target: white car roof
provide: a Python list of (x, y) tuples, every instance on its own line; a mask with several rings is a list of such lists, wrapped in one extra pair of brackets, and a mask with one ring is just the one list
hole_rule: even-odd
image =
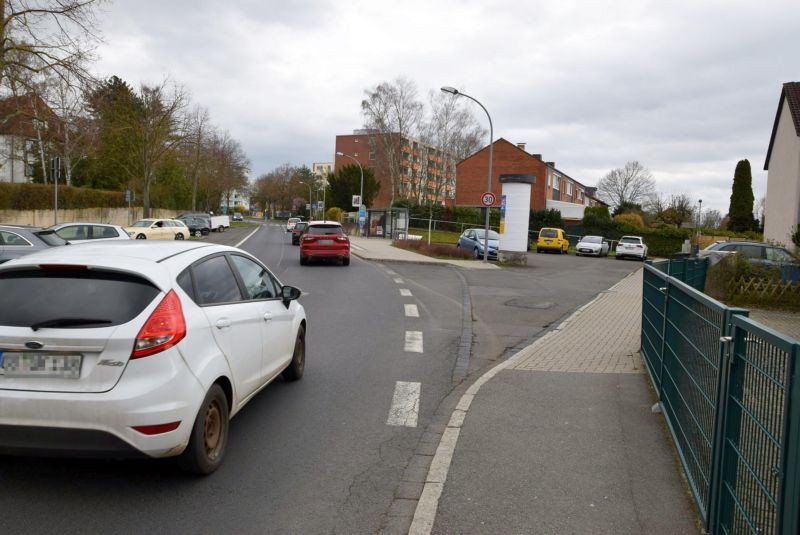
[(148, 279), (162, 289), (170, 288), (177, 273), (171, 274), (172, 271), (180, 270), (207, 254), (229, 251), (244, 252), (239, 249), (224, 245), (179, 241), (106, 241), (99, 243), (85, 243), (78, 246), (63, 246), (32, 253), (0, 265), (0, 271), (47, 264), (88, 266), (138, 274)]

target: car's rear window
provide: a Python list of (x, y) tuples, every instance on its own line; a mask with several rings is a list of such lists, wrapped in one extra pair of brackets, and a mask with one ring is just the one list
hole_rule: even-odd
[(68, 242), (59, 236), (52, 230), (43, 230), (43, 231), (34, 232), (43, 242), (50, 246), (59, 246), (66, 245)]
[(339, 234), (343, 233), (342, 227), (340, 225), (328, 224), (320, 224), (316, 225), (308, 226), (307, 233), (314, 235)]
[(630, 237), (622, 237), (620, 241), (622, 243), (641, 244), (641, 240), (640, 238)]
[(133, 275), (82, 269), (32, 269), (0, 273), (0, 294), (2, 301), (0, 308), (0, 326), (29, 326), (48, 321), (75, 318), (90, 318), (104, 321), (101, 323), (76, 325), (71, 328), (92, 328), (123, 324), (134, 318), (159, 294), (159, 290), (148, 281)]
[(550, 238), (556, 238), (558, 234), (556, 230), (554, 229), (543, 229), (539, 232), (541, 237)]
[(303, 230), (306, 228), (307, 224), (306, 222), (297, 222), (294, 228), (297, 230)]
[(601, 244), (603, 240), (602, 237), (596, 236), (586, 236), (581, 239), (581, 242), (586, 243)]

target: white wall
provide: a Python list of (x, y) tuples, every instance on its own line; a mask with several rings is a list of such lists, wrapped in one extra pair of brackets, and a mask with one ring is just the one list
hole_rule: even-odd
[(770, 157), (767, 182), (764, 235), (766, 240), (771, 240), (785, 244), (791, 250), (798, 251), (791, 241), (791, 234), (797, 226), (800, 215), (800, 139), (797, 135), (789, 108), (788, 103), (784, 100)]

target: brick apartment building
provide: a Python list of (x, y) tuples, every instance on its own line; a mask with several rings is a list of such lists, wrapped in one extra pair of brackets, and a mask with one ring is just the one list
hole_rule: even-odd
[(25, 95), (8, 97), (0, 100), (0, 182), (23, 183), (30, 182), (33, 178), (35, 164), (39, 161), (39, 137), (47, 150), (48, 145), (62, 140), (62, 122), (49, 106), (38, 96)]
[[(496, 206), (500, 207), (502, 188), (498, 176), (505, 174), (521, 174), (534, 175), (536, 180), (531, 189), (531, 209), (539, 210), (553, 208), (561, 210), (563, 219), (582, 219), (584, 207), (605, 204), (594, 196), (597, 189), (588, 187), (556, 168), (555, 162), (544, 162), (540, 154), (531, 154), (525, 151), (525, 144), (514, 144), (500, 137), (493, 145), (492, 186), (491, 190), (497, 197)], [(457, 164), (457, 183), (455, 201), (456, 206), (481, 207), (481, 195), (486, 191), (489, 151), (487, 146)]]
[[(421, 202), (438, 202), (452, 204), (455, 196), (455, 163), (452, 158), (438, 148), (398, 134), (380, 134), (367, 130), (355, 130), (352, 135), (336, 135), (336, 151), (352, 156), (365, 168), (370, 168), (381, 186), (379, 191), (370, 208), (389, 208), (392, 196), (392, 187), (389, 163), (390, 155), (386, 148), (386, 139), (390, 139), (398, 158), (400, 175), (395, 188), (395, 200), (403, 197), (415, 199)], [(354, 164), (351, 158), (335, 155), (334, 172), (338, 172), (341, 167)]]

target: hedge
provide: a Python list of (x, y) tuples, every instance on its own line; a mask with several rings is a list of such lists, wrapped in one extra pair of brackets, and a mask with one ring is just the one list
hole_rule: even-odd
[[(0, 210), (46, 210), (53, 209), (54, 197), (53, 185), (35, 184), (20, 184), (0, 183)], [(114, 208), (127, 206), (123, 192), (64, 186), (60, 185), (58, 193), (59, 209)]]

